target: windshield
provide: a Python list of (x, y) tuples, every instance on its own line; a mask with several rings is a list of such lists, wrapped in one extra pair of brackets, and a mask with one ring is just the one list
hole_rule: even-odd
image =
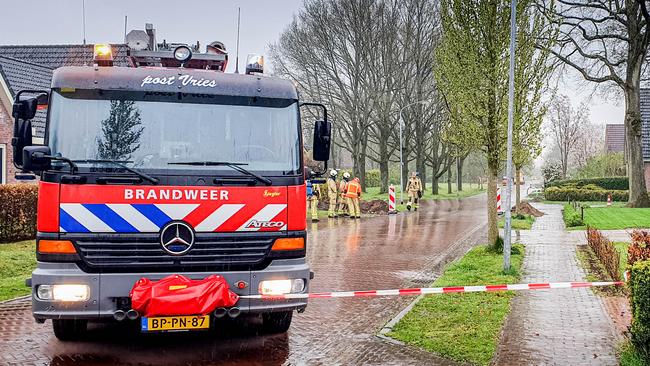
[[(243, 164), (247, 170), (261, 172), (286, 174), (299, 171), (300, 147), (297, 102), (268, 106), (243, 105), (231, 104), (216, 104), (208, 99), (213, 96), (186, 96), (175, 93), (164, 94), (93, 91), (78, 91), (70, 93), (53, 92), (48, 128), (47, 141), (53, 153), (77, 161), (80, 168), (96, 164), (85, 160), (99, 159), (119, 161), (130, 167), (142, 170), (195, 170), (200, 171), (213, 170), (233, 172), (226, 166), (178, 166), (169, 163), (208, 161), (219, 161)], [(255, 100), (242, 99), (253, 105)]]

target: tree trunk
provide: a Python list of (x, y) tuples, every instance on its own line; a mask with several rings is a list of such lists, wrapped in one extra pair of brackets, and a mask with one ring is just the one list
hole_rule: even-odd
[(447, 188), (448, 194), (451, 194), (452, 192), (452, 188), (451, 171), (451, 164), (450, 164), (447, 169)]
[[(626, 105), (625, 114), (626, 146), (629, 184), (629, 194), (628, 207), (650, 207), (650, 201), (648, 197), (645, 180), (644, 167), (642, 152), (642, 125), (640, 109), (640, 101), (639, 78), (637, 77), (635, 82), (629, 82), (625, 91), (625, 97)], [(631, 78), (628, 71), (628, 79)]]
[(389, 180), (389, 173), (388, 160), (383, 160), (379, 163), (380, 179), (380, 193), (384, 193), (388, 192)]
[(462, 177), (462, 171), (465, 158), (457, 158), (457, 185), (457, 191), (459, 191), (459, 192), (463, 190)]
[(520, 185), (520, 167), (515, 166), (515, 175), (516, 199), (515, 214), (518, 215), (520, 214)]
[(366, 192), (366, 157), (367, 143), (367, 139), (365, 139), (362, 143), (360, 159), (361, 159), (359, 167), (359, 176), (360, 182), (362, 189), (363, 192)]
[(490, 164), (489, 168), (487, 186), (487, 199), (488, 233), (488, 245), (494, 245), (498, 237), (497, 215), (496, 198), (497, 184), (498, 164), (495, 164), (495, 167)]
[(419, 174), (423, 187), (422, 186), (423, 192), (426, 188), (426, 165), (423, 153), (422, 156), (418, 156), (416, 160), (416, 170)]
[(434, 173), (432, 175), (432, 194), (434, 195), (438, 195), (439, 193), (439, 180), (438, 176)]
[(388, 149), (387, 145), (382, 143), (379, 147), (379, 156), (380, 186), (380, 193), (388, 193), (389, 177), (389, 169), (388, 162), (389, 158)]

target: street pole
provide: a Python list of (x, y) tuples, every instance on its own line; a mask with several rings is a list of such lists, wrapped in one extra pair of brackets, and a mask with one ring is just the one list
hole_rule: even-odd
[(508, 112), (507, 147), (507, 155), (506, 178), (507, 183), (504, 206), (505, 210), (504, 239), (503, 254), (504, 258), (503, 269), (506, 271), (510, 269), (511, 243), (511, 205), (513, 165), (512, 160), (513, 149), (512, 144), (514, 109), (514, 83), (515, 61), (516, 14), (516, 0), (511, 0), (511, 19), (510, 42), (509, 88)]
[(400, 114), (399, 112), (400, 117), (399, 124), (400, 149), (400, 172), (399, 170), (400, 176), (400, 201), (402, 205), (404, 203), (403, 198), (403, 191), (404, 187), (403, 182), (403, 123), (402, 110), (404, 109), (400, 109)]

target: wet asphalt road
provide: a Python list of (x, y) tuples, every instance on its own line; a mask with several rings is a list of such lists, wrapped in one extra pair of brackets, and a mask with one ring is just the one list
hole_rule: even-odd
[[(221, 365), (349, 364), (453, 364), (420, 350), (396, 344), (377, 337), (379, 330), (412, 301), (412, 297), (395, 298), (313, 299), (303, 314), (295, 314), (290, 332), (280, 335), (260, 335), (254, 318), (247, 328), (233, 323), (218, 324), (215, 330), (209, 332), (142, 335), (132, 328), (112, 325), (92, 325), (85, 342), (61, 343), (52, 335), (50, 322), (36, 324), (31, 317), (29, 300), (20, 300), (0, 305), (0, 365)], [(311, 284), (311, 291), (368, 290), (427, 285), (436, 277), (445, 264), (461, 255), (470, 247), (484, 240), (485, 194), (462, 200), (445, 200), (425, 203), (418, 212), (367, 218), (360, 220), (336, 219), (309, 225), (308, 256), (315, 278)]]

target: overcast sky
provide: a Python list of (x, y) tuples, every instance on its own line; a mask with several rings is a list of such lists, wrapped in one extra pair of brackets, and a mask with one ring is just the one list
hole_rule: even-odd
[[(301, 6), (303, 0), (205, 0), (201, 1), (137, 0), (86, 0), (86, 39), (88, 43), (122, 43), (124, 38), (124, 16), (128, 16), (127, 30), (144, 28), (144, 23), (153, 23), (156, 29), (158, 42), (165, 38), (168, 42), (190, 43), (201, 42), (202, 51), (209, 42), (217, 40), (224, 42), (230, 54), (228, 72), (234, 70), (235, 60), (237, 17), (237, 8), (241, 7), (240, 67), (242, 70), (247, 53), (265, 53), (269, 43), (273, 43)], [(0, 44), (81, 44), (83, 40), (82, 0), (37, 0), (15, 1), (3, 0), (2, 9), (4, 15), (0, 27)], [(592, 123), (623, 123), (623, 104), (593, 96), (590, 101)], [(568, 77), (559, 92), (569, 95), (576, 106), (590, 94), (590, 84), (578, 83)]]

